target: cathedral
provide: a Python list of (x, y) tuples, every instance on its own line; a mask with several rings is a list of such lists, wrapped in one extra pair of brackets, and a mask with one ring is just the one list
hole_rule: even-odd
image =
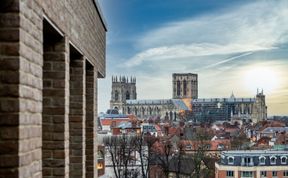
[(173, 99), (165, 99), (143, 100), (137, 100), (136, 85), (136, 78), (128, 78), (123, 76), (117, 77), (112, 76), (112, 89), (111, 96), (110, 107), (114, 109), (118, 109), (120, 113), (127, 114), (133, 114), (140, 118), (147, 119), (152, 117), (155, 118), (166, 118), (170, 120), (175, 120), (179, 117), (179, 113), (184, 111), (191, 110), (191, 100), (198, 97), (198, 79), (197, 74), (193, 74), (189, 73), (183, 74), (174, 73), (172, 77), (173, 79), (172, 83), (173, 85)]
[(133, 114), (139, 118), (143, 119), (154, 118), (168, 119), (172, 121), (175, 121), (179, 119), (180, 115), (186, 111), (190, 111), (191, 115), (190, 114), (191, 119), (197, 122), (208, 120), (228, 120), (232, 118), (239, 118), (252, 120), (254, 123), (267, 118), (267, 107), (265, 101), (265, 96), (263, 92), (258, 92), (255, 98), (235, 98), (233, 92), (230, 98), (198, 98), (198, 75), (190, 73), (172, 73), (172, 89), (173, 87), (172, 99), (137, 100), (136, 83), (136, 77), (131, 77), (130, 78), (122, 76), (118, 77), (112, 77), (112, 90), (111, 94), (110, 107), (114, 109), (118, 109), (120, 113), (127, 114)]

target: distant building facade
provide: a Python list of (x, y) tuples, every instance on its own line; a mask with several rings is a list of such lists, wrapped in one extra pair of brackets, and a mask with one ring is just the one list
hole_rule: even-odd
[(235, 118), (248, 119), (257, 122), (267, 118), (267, 108), (263, 92), (258, 92), (255, 98), (236, 98), (232, 92), (231, 98), (202, 98), (198, 99), (198, 75), (190, 73), (175, 73), (172, 75), (173, 91), (173, 99), (137, 100), (136, 85), (136, 78), (130, 78), (130, 80), (126, 77), (112, 77), (112, 88), (110, 106), (120, 111), (120, 113), (127, 114), (133, 114), (140, 118), (147, 118), (154, 117), (167, 118), (174, 121), (178, 119), (179, 112), (187, 110), (192, 110), (193, 120), (197, 122), (207, 121), (228, 120), (231, 118)]
[(120, 111), (118, 112), (124, 113), (123, 110), (123, 108), (126, 102), (126, 100), (135, 100), (137, 99), (136, 86), (136, 78), (132, 77), (129, 78), (124, 76), (116, 77), (113, 76), (112, 79), (112, 88), (110, 104), (110, 108), (117, 109)]
[(181, 99), (185, 98), (196, 99), (198, 98), (198, 76), (197, 74), (187, 73), (173, 73), (172, 77), (173, 91), (173, 99)]
[(221, 160), (217, 163), (215, 163), (215, 178), (247, 178), (288, 178), (288, 151), (256, 150), (238, 150), (236, 151), (225, 151), (221, 153)]
[[(138, 117), (141, 118), (159, 117), (163, 119), (166, 118), (170, 120), (176, 120), (180, 111), (185, 110), (189, 110), (189, 106), (186, 105), (187, 102), (189, 105), (190, 99), (188, 102), (183, 101), (186, 99), (166, 99), (144, 100), (137, 100), (136, 83), (136, 78), (129, 77), (130, 79), (126, 77), (121, 76), (119, 77), (112, 77), (112, 90), (111, 94), (110, 107), (114, 109), (118, 109), (120, 113), (127, 114), (133, 114)], [(191, 75), (187, 74), (186, 78), (191, 84), (192, 80), (189, 76)], [(186, 85), (190, 87), (191, 89), (190, 85)], [(188, 97), (188, 91), (187, 94)], [(190, 94), (191, 96), (191, 91)], [(184, 74), (183, 75), (184, 78)]]
[(267, 119), (267, 108), (265, 100), (265, 96), (263, 92), (258, 92), (255, 98), (236, 98), (232, 92), (231, 98), (213, 98), (193, 99), (192, 102), (193, 114), (194, 120), (198, 121), (217, 120), (227, 120), (231, 118), (236, 118), (249, 119), (256, 123), (258, 121)]
[(178, 118), (178, 113), (184, 110), (189, 110), (184, 101), (180, 99), (165, 99), (159, 100), (161, 99), (157, 100), (127, 100), (124, 106), (123, 111), (125, 114), (133, 114), (138, 117), (140, 118), (144, 118), (157, 117), (164, 119), (164, 118), (168, 119), (172, 121), (176, 121)]

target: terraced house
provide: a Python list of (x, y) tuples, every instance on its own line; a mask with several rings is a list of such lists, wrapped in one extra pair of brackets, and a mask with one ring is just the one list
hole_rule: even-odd
[(221, 160), (217, 163), (215, 163), (215, 178), (288, 178), (288, 151), (260, 150), (239, 150), (235, 151), (226, 151), (222, 152), (221, 156)]
[(1, 0), (0, 7), (0, 178), (54, 177), (97, 177), (96, 164), (97, 155), (96, 134), (97, 78), (105, 77), (105, 63), (106, 27), (97, 3), (93, 0)]

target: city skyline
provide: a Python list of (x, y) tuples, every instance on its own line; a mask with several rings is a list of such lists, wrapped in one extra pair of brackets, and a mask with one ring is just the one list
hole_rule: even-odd
[(288, 1), (235, 1), (231, 2), (225, 0), (214, 2), (210, 2), (182, 0), (181, 3), (169, 0), (164, 4), (160, 0), (150, 1), (133, 0), (129, 1), (101, 0), (100, 4), (108, 25), (107, 48), (107, 77), (99, 81), (99, 87), (98, 96), (99, 100), (98, 107), (98, 112), (105, 111), (109, 108), (109, 102), (111, 95), (111, 75), (137, 76), (137, 93), (139, 99), (153, 99), (172, 98), (172, 73), (197, 73), (199, 77), (199, 98), (216, 97), (229, 97), (233, 91), (235, 97), (254, 97), (258, 88), (264, 90), (268, 107), (268, 115), (288, 115), (288, 70), (288, 56), (287, 52), (288, 44), (288, 23), (285, 19), (288, 14)]

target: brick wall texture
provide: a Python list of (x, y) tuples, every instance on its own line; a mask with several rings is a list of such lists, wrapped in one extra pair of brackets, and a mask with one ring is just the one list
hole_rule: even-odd
[(97, 173), (96, 167), (97, 151), (96, 135), (97, 77), (105, 77), (105, 60), (106, 28), (100, 15), (99, 10), (93, 0), (1, 0), (0, 7), (0, 178), (69, 177), (96, 177)]

